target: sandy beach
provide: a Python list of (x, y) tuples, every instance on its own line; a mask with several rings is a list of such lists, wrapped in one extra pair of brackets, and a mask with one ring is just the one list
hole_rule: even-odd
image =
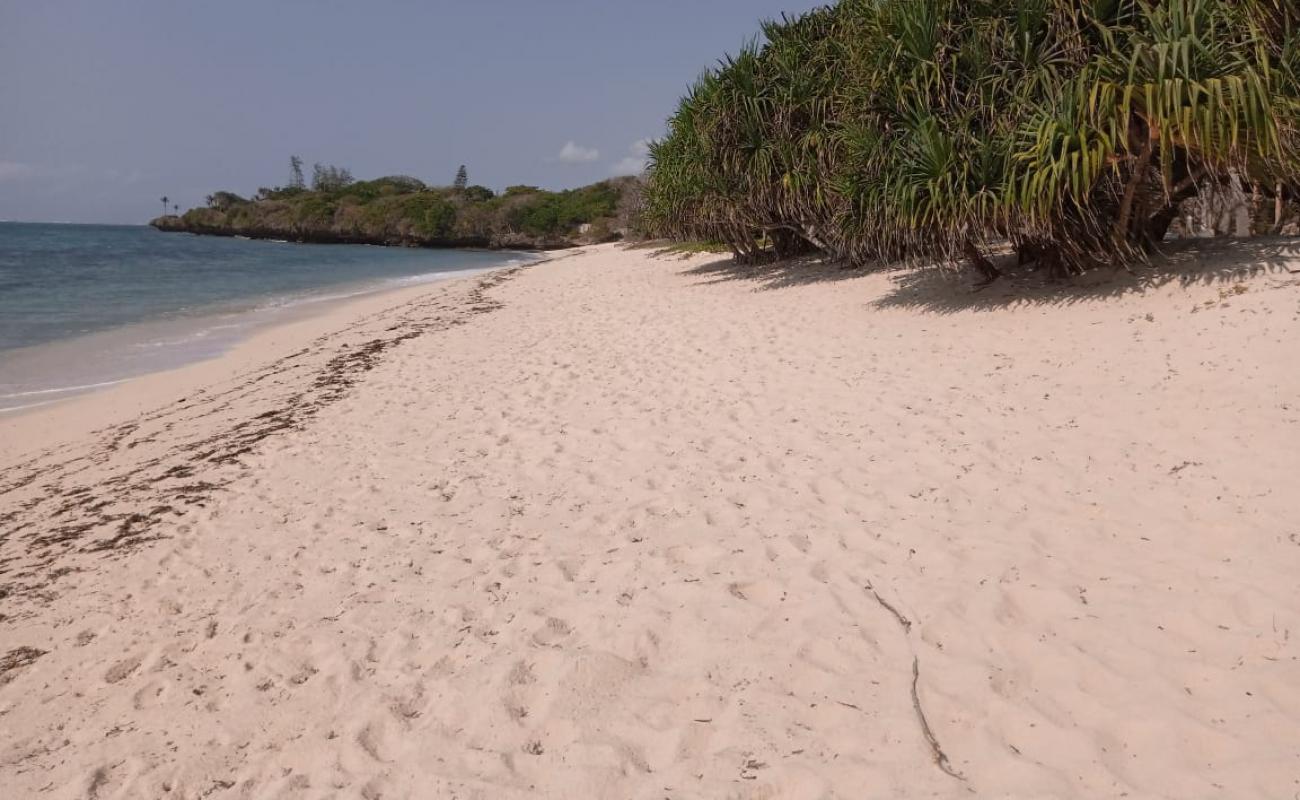
[(1270, 239), (1185, 244), (1137, 275), (1093, 273), (1067, 287), (1009, 279), (982, 291), (924, 272), (866, 272), (810, 262), (745, 268), (709, 253), (685, 257), (607, 244), (561, 255), (550, 262), (371, 297), (261, 334), (225, 357), (0, 421), (0, 796), (7, 798), (447, 798), (1284, 797), (1300, 792), (1300, 376), (1300, 244)]

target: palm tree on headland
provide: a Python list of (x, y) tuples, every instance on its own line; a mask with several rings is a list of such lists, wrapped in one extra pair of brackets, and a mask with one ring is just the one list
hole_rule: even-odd
[(165, 195), (160, 198), (163, 205), (163, 216), (167, 216), (167, 211), (169, 203), (170, 198)]
[(173, 204), (172, 209), (173, 207), (173, 215), (179, 216), (179, 205), (177, 204)]

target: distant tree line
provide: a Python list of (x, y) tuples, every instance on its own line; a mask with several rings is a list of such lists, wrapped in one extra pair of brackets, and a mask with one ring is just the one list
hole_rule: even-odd
[(353, 183), (354, 179), (348, 169), (331, 165), (324, 165), (317, 163), (313, 165), (312, 190), (322, 192), (336, 191)]
[(291, 156), (287, 185), (261, 189), (250, 199), (226, 190), (207, 195), (205, 208), (193, 209), (167, 228), (206, 233), (221, 233), (319, 241), (358, 241), (393, 244), (522, 247), (554, 247), (580, 241), (603, 241), (627, 234), (635, 224), (640, 185), (636, 178), (620, 178), (577, 189), (552, 193), (532, 186), (511, 186), (500, 196), (488, 187), (470, 184), (467, 167), (459, 166), (450, 186), (431, 186), (413, 176), (397, 175), (357, 182), (346, 168), (316, 163), (313, 167), (310, 188), (305, 185), (302, 158)]

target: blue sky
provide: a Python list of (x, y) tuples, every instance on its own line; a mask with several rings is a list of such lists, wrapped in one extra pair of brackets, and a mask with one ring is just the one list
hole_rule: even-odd
[(218, 3), (164, 0), (0, 0), (0, 220), (142, 223), (159, 212), (162, 193), (189, 207), (217, 188), (246, 194), (285, 181), (289, 155), (349, 167), (358, 178), (407, 173), (435, 183), (450, 183), (459, 164), (467, 164), (471, 181), (499, 189), (516, 182), (568, 189), (637, 166), (642, 150), (637, 143), (661, 134), (678, 97), (696, 75), (758, 33), (758, 20), (821, 5), (804, 0), (463, 0), (456, 2), (401, 0), (224, 0)]

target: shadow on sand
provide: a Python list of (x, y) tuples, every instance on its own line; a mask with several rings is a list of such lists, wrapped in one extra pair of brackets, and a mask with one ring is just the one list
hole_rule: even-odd
[(728, 257), (713, 261), (686, 270), (681, 274), (702, 278), (701, 284), (707, 285), (731, 281), (748, 281), (756, 283), (759, 290), (779, 289), (824, 282), (835, 282), (862, 277), (865, 273), (864, 268), (848, 267), (819, 256), (805, 256), (795, 258), (757, 263), (739, 263)]
[[(1006, 276), (988, 286), (972, 286), (969, 275), (938, 267), (894, 271), (892, 278), (894, 289), (871, 304), (879, 309), (902, 309), (942, 314), (966, 311), (987, 311), (1033, 305), (1068, 305), (1144, 292), (1175, 283), (1183, 286), (1228, 284), (1263, 274), (1300, 275), (1300, 239), (1285, 237), (1260, 237), (1248, 239), (1216, 239), (1182, 240), (1169, 243), (1150, 262), (1133, 266), (1131, 272), (1120, 268), (1099, 269), (1070, 280), (1053, 280), (1031, 266), (1019, 267), (1008, 257), (999, 264)], [(863, 276), (865, 269), (847, 267), (816, 256), (755, 264), (744, 264), (725, 258), (687, 269), (682, 274), (701, 278), (704, 285), (734, 280), (754, 282), (761, 291), (819, 283), (844, 281)]]

